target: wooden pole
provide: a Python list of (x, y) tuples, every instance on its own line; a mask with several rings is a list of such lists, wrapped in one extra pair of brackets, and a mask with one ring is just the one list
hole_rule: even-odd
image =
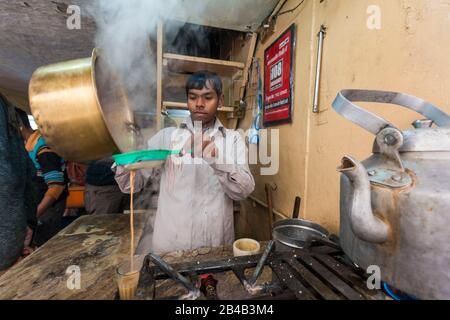
[(157, 86), (156, 109), (156, 119), (157, 127), (158, 131), (162, 129), (161, 117), (162, 107), (162, 81), (163, 59), (163, 42), (164, 38), (163, 29), (163, 24), (160, 22), (157, 27), (157, 82)]
[(273, 217), (273, 210), (272, 193), (272, 189), (270, 185), (271, 184), (265, 184), (265, 189), (268, 207), (269, 219), (269, 239), (272, 239)]
[(134, 188), (135, 174), (135, 170), (130, 171), (130, 234), (131, 232), (130, 239), (130, 272), (134, 272)]

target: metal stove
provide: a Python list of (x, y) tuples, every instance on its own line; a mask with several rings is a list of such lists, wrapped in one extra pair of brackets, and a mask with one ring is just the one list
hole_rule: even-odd
[[(232, 271), (239, 281), (250, 300), (279, 299), (287, 300), (291, 299), (306, 300), (341, 300), (386, 299), (386, 295), (381, 290), (370, 290), (367, 286), (367, 279), (369, 275), (352, 263), (338, 246), (331, 246), (320, 244), (311, 246), (307, 249), (295, 249), (283, 251), (273, 250), (274, 244), (271, 240), (262, 254), (240, 257), (232, 257), (213, 261), (181, 263), (169, 265), (159, 257), (151, 253), (146, 257), (141, 271), (137, 294), (137, 299), (162, 299), (154, 294), (158, 281), (172, 279), (183, 286), (186, 290), (186, 294), (163, 299), (206, 299), (192, 280), (202, 275), (209, 274), (217, 275), (225, 272)], [(272, 280), (258, 285), (257, 280), (260, 276), (263, 269), (269, 267), (272, 272)], [(255, 268), (250, 277), (246, 276), (244, 271)]]

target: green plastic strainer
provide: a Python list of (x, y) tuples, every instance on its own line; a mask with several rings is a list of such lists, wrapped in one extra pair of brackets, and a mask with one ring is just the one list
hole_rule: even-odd
[(164, 161), (169, 156), (173, 154), (180, 154), (181, 150), (169, 150), (162, 149), (158, 150), (145, 150), (113, 155), (113, 159), (114, 159), (117, 165), (122, 166), (128, 165), (140, 162), (147, 161)]

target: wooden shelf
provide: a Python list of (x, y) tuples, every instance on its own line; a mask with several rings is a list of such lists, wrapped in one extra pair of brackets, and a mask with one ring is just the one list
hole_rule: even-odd
[[(187, 75), (203, 70), (217, 73), (222, 78), (224, 90), (228, 103), (235, 101), (239, 101), (244, 99), (244, 89), (247, 85), (248, 81), (248, 76), (256, 46), (257, 37), (257, 33), (252, 33), (250, 40), (246, 37), (236, 44), (237, 52), (232, 51), (233, 46), (227, 47), (235, 60), (233, 61), (200, 57), (173, 53), (164, 52), (164, 26), (161, 21), (157, 27), (157, 33), (156, 78), (157, 82), (156, 91), (156, 105), (158, 114), (164, 110), (171, 109), (188, 110), (187, 102), (175, 102), (178, 101), (185, 101), (185, 87)], [(237, 128), (236, 107), (224, 106), (218, 109), (221, 118), (226, 122), (225, 126), (231, 128)], [(161, 120), (157, 123), (159, 129), (162, 128)]]
[(198, 57), (167, 53), (163, 53), (163, 65), (167, 67), (170, 71), (180, 73), (192, 73), (203, 70), (211, 71), (216, 73), (222, 76), (234, 76), (236, 72), (241, 71), (245, 68), (245, 64), (240, 62), (206, 58)]
[[(163, 109), (182, 109), (187, 110), (188, 108), (186, 103), (181, 102), (163, 101)], [(224, 106), (223, 106), (218, 109), (219, 112), (232, 112), (234, 111), (234, 107)]]
[[(162, 82), (163, 90), (166, 96), (165, 101), (183, 101), (186, 97), (185, 87), (188, 78), (191, 74), (182, 74), (178, 73), (170, 72), (166, 69), (163, 74), (164, 81)], [(222, 77), (223, 89), (225, 94), (229, 93), (227, 89), (233, 86), (233, 82), (231, 78), (226, 77)], [(171, 97), (170, 94), (182, 95), (182, 98)], [(168, 91), (170, 93), (167, 97)]]

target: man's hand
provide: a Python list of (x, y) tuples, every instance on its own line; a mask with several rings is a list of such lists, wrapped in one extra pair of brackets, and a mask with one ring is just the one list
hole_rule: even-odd
[(203, 158), (216, 158), (218, 153), (217, 147), (216, 146), (214, 142), (214, 137), (213, 137), (209, 140), (203, 140), (202, 143), (202, 154)]
[(26, 231), (26, 235), (24, 243), (24, 247), (26, 247), (30, 246), (33, 235), (33, 230), (31, 228), (27, 227)]
[(37, 211), (37, 216), (38, 220), (44, 214), (47, 209), (51, 207), (56, 200), (52, 197), (47, 195), (45, 195), (38, 206)]
[(216, 158), (218, 154), (218, 149), (214, 142), (214, 137), (210, 137), (206, 135), (199, 133), (192, 134), (183, 147), (181, 153), (181, 157), (187, 153), (191, 150), (191, 157), (204, 158)]
[(30, 247), (31, 243), (33, 235), (33, 231), (31, 228), (27, 227), (26, 231), (26, 235), (24, 243), (24, 247), (22, 251), (22, 256), (26, 256), (32, 253), (34, 250), (31, 246)]

